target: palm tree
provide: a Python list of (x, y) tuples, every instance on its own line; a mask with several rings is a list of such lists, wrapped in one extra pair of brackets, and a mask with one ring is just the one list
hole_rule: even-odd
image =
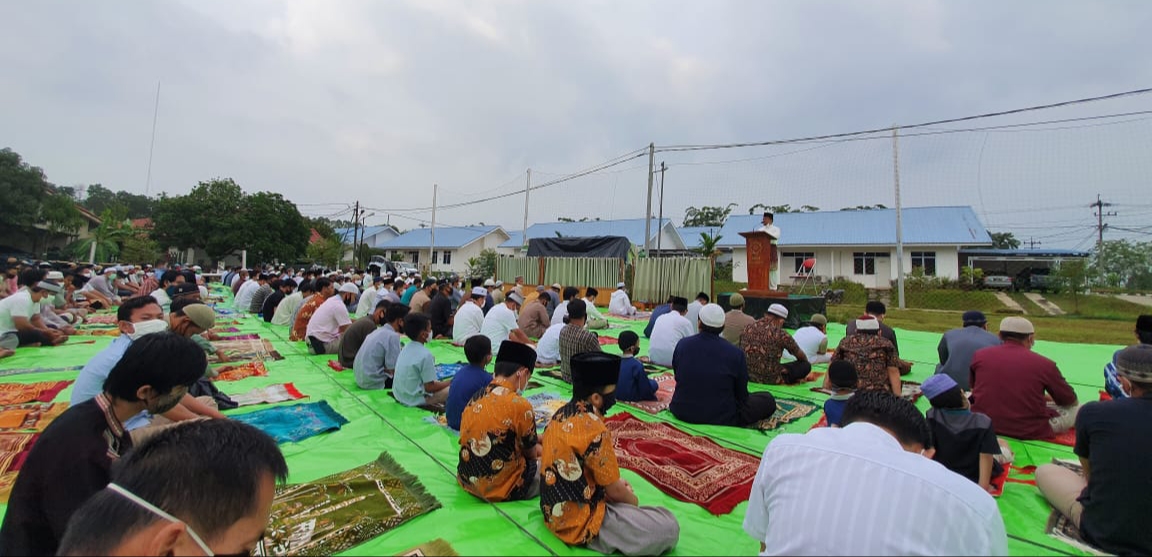
[(695, 251), (706, 257), (711, 257), (719, 254), (718, 246), (720, 240), (724, 237), (721, 235), (717, 235), (701, 232), (700, 235), (700, 247), (696, 248)]
[(101, 224), (91, 232), (90, 237), (74, 243), (72, 247), (73, 255), (78, 259), (88, 258), (90, 263), (97, 261), (110, 261), (113, 256), (119, 255), (121, 243), (133, 232), (125, 222), (116, 218), (112, 211), (106, 209), (101, 216)]

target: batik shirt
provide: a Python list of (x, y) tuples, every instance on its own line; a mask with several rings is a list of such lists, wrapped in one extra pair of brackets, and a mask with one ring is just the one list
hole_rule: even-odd
[(745, 328), (740, 337), (740, 346), (745, 350), (748, 366), (749, 380), (756, 383), (775, 384), (783, 384), (786, 370), (780, 363), (781, 355), (785, 349), (794, 354), (800, 351), (794, 339), (783, 329), (774, 325), (767, 319), (760, 319)]
[(535, 463), (529, 467), (523, 453), (538, 444), (533, 406), (526, 399), (519, 395), (509, 378), (495, 377), (489, 385), (472, 397), (461, 416), (460, 455), (458, 465), (458, 481), (465, 490), (480, 498), (493, 502), (525, 499), (525, 490), (531, 485), (531, 475), (537, 473)]
[(559, 539), (571, 545), (584, 545), (598, 535), (606, 513), (606, 487), (619, 480), (620, 475), (611, 435), (603, 422), (586, 401), (568, 403), (557, 411), (543, 434), (541, 508), (547, 528)]
[(310, 297), (300, 308), (298, 312), (289, 337), (289, 341), (300, 341), (304, 340), (306, 333), (308, 324), (315, 312), (326, 299), (324, 296), (317, 294)]
[(858, 390), (880, 390), (890, 392), (892, 388), (888, 376), (888, 367), (897, 367), (897, 360), (894, 347), (890, 341), (878, 335), (870, 334), (854, 334), (846, 337), (841, 341), (833, 356), (831, 361), (846, 360), (852, 363), (856, 368), (858, 377)]

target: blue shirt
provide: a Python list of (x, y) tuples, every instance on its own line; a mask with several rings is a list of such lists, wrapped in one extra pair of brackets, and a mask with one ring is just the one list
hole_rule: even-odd
[(656, 393), (658, 389), (658, 384), (654, 379), (650, 379), (645, 372), (642, 363), (631, 356), (621, 359), (620, 372), (616, 390), (616, 399), (622, 401), (635, 401), (656, 400)]
[(410, 305), (411, 300), (414, 295), (419, 289), (413, 284), (406, 289), (403, 293), (401, 297), (401, 303), (406, 305)]
[(402, 348), (397, 361), (393, 383), (393, 394), (400, 403), (411, 407), (425, 404), (426, 392), (424, 388), (425, 383), (436, 381), (435, 358), (423, 343), (411, 342)]
[(747, 387), (748, 377), (746, 357), (743, 351), (718, 335), (704, 332), (681, 339), (674, 350), (673, 365), (677, 386), (669, 407), (674, 416), (688, 423), (722, 425), (737, 425), (740, 408), (749, 396)]
[(448, 426), (457, 431), (460, 429), (462, 412), (474, 395), (486, 387), (492, 381), (493, 376), (480, 367), (470, 364), (461, 368), (450, 383), (448, 397), (446, 403), (446, 417)]
[(824, 409), (826, 420), (828, 426), (840, 426), (843, 412), (852, 393), (845, 395), (834, 395), (824, 403)]
[(671, 308), (671, 304), (663, 304), (654, 308), (647, 326), (644, 328), (644, 335), (646, 338), (650, 338), (656, 320), (661, 316), (670, 312)]
[(355, 356), (353, 364), (353, 368), (357, 385), (363, 389), (383, 389), (397, 366), (399, 355), (402, 349), (400, 335), (389, 325), (385, 325), (369, 334)]
[[(112, 341), (109, 346), (91, 358), (87, 364), (81, 370), (74, 384), (70, 400), (70, 406), (74, 406), (92, 399), (104, 391), (104, 383), (113, 368), (120, 360), (133, 341), (125, 335), (121, 335)], [(139, 414), (131, 418), (123, 424), (126, 431), (130, 431), (150, 424), (151, 418), (145, 410)]]

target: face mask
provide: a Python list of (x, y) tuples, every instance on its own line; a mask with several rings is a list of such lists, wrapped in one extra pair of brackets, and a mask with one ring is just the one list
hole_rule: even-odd
[(162, 332), (168, 330), (168, 323), (161, 319), (154, 319), (133, 323), (134, 332), (127, 335), (130, 339), (135, 340), (145, 335)]
[(615, 405), (616, 401), (616, 397), (615, 392), (602, 395), (603, 401), (603, 405), (600, 411), (600, 415), (606, 415), (609, 410)]
[(118, 276), (114, 273), (110, 273), (109, 275), (108, 273), (108, 280), (112, 281), (116, 279), (117, 277)]
[(152, 416), (160, 415), (173, 409), (181, 400), (188, 391), (182, 388), (177, 387), (167, 394), (156, 398), (149, 402), (147, 410)]
[(85, 272), (87, 273), (83, 273), (82, 276), (87, 279), (89, 279), (92, 277), (92, 273), (90, 272)]

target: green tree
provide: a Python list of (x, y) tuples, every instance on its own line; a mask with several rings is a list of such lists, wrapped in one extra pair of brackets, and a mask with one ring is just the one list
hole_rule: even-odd
[[(69, 249), (78, 260), (88, 260), (92, 262), (109, 262), (120, 253), (122, 241), (133, 233), (127, 225), (123, 213), (110, 208), (101, 213), (101, 224), (91, 232), (90, 237), (73, 243)], [(93, 255), (92, 248), (95, 243), (94, 259), (89, 259)]]
[(43, 239), (47, 240), (48, 234), (62, 234), (70, 236), (75, 234), (84, 223), (84, 219), (72, 198), (57, 192), (53, 192), (45, 196), (42, 200), (37, 221), (47, 226), (43, 233)]
[(992, 240), (994, 249), (1018, 249), (1020, 246), (1020, 241), (1016, 238), (1012, 232), (997, 232), (987, 231)]
[(467, 276), (473, 278), (489, 278), (495, 276), (498, 253), (493, 249), (490, 248), (482, 250), (478, 257), (469, 258), (468, 263)]
[(1055, 280), (1060, 287), (1070, 293), (1073, 299), (1074, 309), (1073, 313), (1079, 314), (1079, 299), (1089, 285), (1094, 273), (1085, 259), (1077, 258), (1062, 261), (1055, 273)]
[(718, 254), (718, 245), (723, 236), (701, 232), (700, 235), (700, 247), (696, 248), (694, 251), (706, 257), (711, 257)]
[(162, 253), (158, 243), (150, 238), (149, 235), (141, 231), (138, 231), (123, 238), (119, 255), (120, 261), (143, 264), (155, 264), (161, 259)]
[(249, 251), (249, 257), (256, 261), (268, 262), (275, 261), (292, 261), (305, 253), (310, 237), (310, 228), (307, 220), (299, 212), (296, 205), (285, 199), (279, 193), (260, 192), (244, 197), (241, 204), (243, 219), (240, 229), (245, 232), (242, 247)]
[(873, 205), (859, 205), (851, 207), (846, 207), (839, 209), (842, 211), (856, 211), (875, 210), (879, 210), (888, 209), (888, 207), (882, 204), (877, 204)]
[(1145, 290), (1152, 289), (1152, 242), (1140, 242), (1128, 240), (1107, 240), (1094, 255), (1092, 266), (1100, 273), (1108, 286), (1137, 290)]
[(688, 207), (685, 212), (685, 216), (682, 227), (703, 227), (708, 226), (721, 227), (733, 210), (738, 205), (735, 203), (730, 203), (724, 207), (712, 206)]
[(86, 186), (85, 195), (81, 205), (96, 214), (102, 214), (105, 210), (113, 208), (113, 206), (118, 205), (115, 192), (105, 187), (101, 184), (97, 183)]
[(809, 205), (803, 205), (798, 209), (791, 208), (790, 204), (778, 205), (769, 205), (757, 203), (749, 208), (748, 213), (750, 216), (761, 210), (775, 214), (787, 213), (810, 212), (817, 212), (821, 208)]
[(47, 195), (46, 189), (49, 185), (42, 169), (30, 165), (21, 159), (21, 155), (8, 148), (0, 150), (0, 227), (30, 228), (38, 221), (42, 199)]
[(311, 261), (319, 264), (328, 268), (338, 268), (345, 251), (345, 246), (337, 236), (333, 235), (324, 238), (312, 244), (309, 244), (305, 250), (306, 258)]

